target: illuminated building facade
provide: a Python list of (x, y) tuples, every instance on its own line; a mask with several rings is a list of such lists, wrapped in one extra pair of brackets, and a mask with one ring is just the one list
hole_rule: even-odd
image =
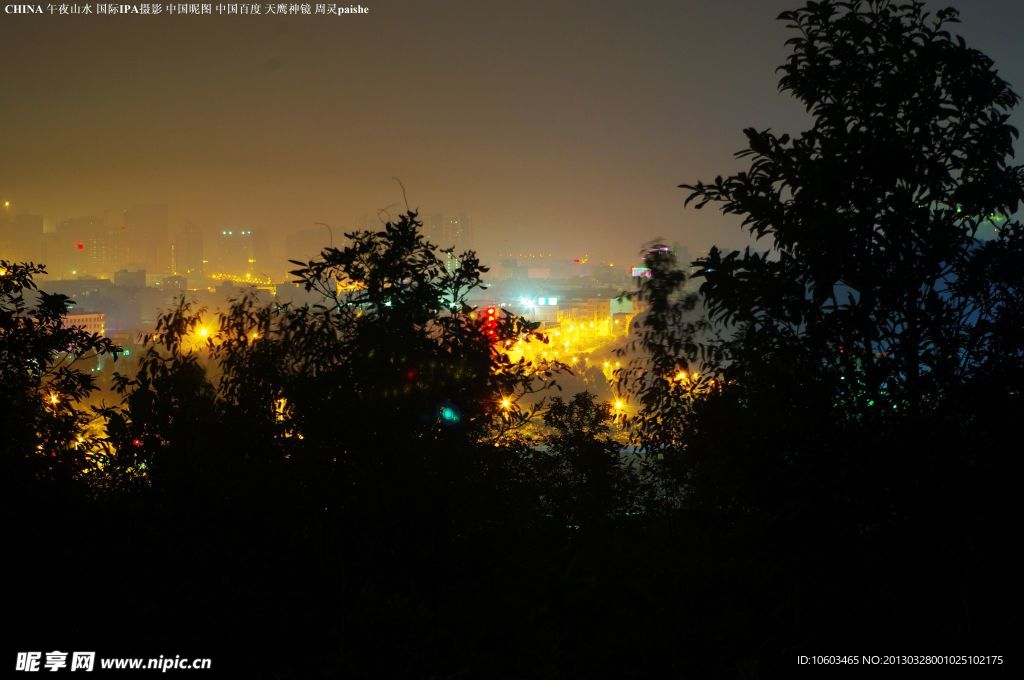
[(65, 323), (70, 326), (77, 326), (91, 334), (106, 335), (106, 314), (99, 312), (86, 312), (78, 313), (70, 312), (65, 317)]

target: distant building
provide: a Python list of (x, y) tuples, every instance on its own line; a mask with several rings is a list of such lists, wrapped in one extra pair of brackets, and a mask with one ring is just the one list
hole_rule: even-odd
[(209, 276), (222, 277), (226, 275), (240, 281), (248, 277), (271, 278), (271, 268), (264, 235), (248, 229), (224, 228), (215, 233), (209, 248), (205, 273)]
[(630, 288), (635, 284), (630, 280), (632, 273), (632, 268), (617, 267), (612, 263), (600, 263), (593, 268), (591, 274), (596, 281), (602, 284), (624, 288)]
[(65, 323), (70, 326), (78, 326), (90, 334), (106, 335), (106, 315), (101, 312), (71, 312), (64, 316)]
[(92, 216), (84, 216), (64, 220), (57, 224), (54, 230), (43, 235), (42, 259), (50, 276), (64, 279), (90, 275), (95, 276), (108, 274), (112, 266), (108, 230), (102, 219)]
[(40, 261), (43, 227), (43, 217), (36, 215), (13, 214), (9, 203), (5, 202), (5, 207), (0, 210), (0, 258), (10, 261)]
[(424, 234), (428, 241), (442, 248), (454, 247), (457, 253), (474, 248), (474, 242), (472, 226), (470, 218), (465, 212), (460, 214), (446, 216), (438, 214), (432, 215), (425, 219)]
[(61, 294), (69, 296), (76, 303), (97, 311), (103, 311), (92, 304), (91, 300), (98, 296), (108, 296), (112, 293), (113, 283), (108, 279), (88, 278), (84, 277), (68, 280), (64, 280), (52, 278), (40, 283), (40, 290), (53, 294)]
[(451, 271), (458, 265), (458, 255), (466, 251), (474, 249), (474, 240), (470, 217), (465, 212), (457, 215), (444, 216), (439, 214), (431, 215), (424, 220), (424, 235), (427, 241), (443, 249), (448, 248), (455, 248), (453, 253), (444, 255), (446, 267)]
[(633, 266), (631, 269), (631, 277), (636, 278), (650, 278), (652, 275), (652, 271), (649, 267), (643, 266)]
[(186, 277), (177, 275), (164, 277), (161, 283), (161, 287), (164, 291), (171, 292), (184, 292), (188, 291), (187, 284), (188, 281)]
[(558, 298), (554, 297), (538, 297), (531, 307), (532, 311), (529, 316), (532, 320), (544, 323), (556, 323), (559, 313)]
[(156, 275), (162, 275), (170, 272), (171, 251), (168, 230), (168, 210), (166, 205), (136, 205), (125, 211), (123, 215), (124, 238), (126, 252), (124, 261), (117, 263), (123, 266), (126, 263), (148, 271)]
[(204, 240), (201, 231), (190, 223), (176, 233), (171, 245), (171, 274), (176, 275), (181, 275), (198, 281), (204, 274)]
[(144, 288), (146, 285), (146, 270), (133, 270), (121, 269), (114, 273), (114, 285), (121, 287), (127, 287)]

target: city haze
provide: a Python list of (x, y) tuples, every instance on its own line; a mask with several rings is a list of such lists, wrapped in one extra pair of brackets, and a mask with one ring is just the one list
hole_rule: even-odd
[[(796, 103), (776, 93), (776, 68), (785, 58), (786, 29), (773, 19), (792, 2), (547, 2), (487, 3), (447, 0), (428, 2), (381, 0), (364, 16), (202, 16), (1, 16), (0, 59), (10, 67), (0, 73), (2, 139), (0, 143), (0, 198), (10, 201), (12, 214), (40, 215), (51, 233), (61, 221), (95, 216), (111, 229), (124, 226), (125, 210), (164, 206), (168, 239), (190, 227), (207, 238), (226, 229), (253, 230), (273, 257), (284, 252), (287, 235), (324, 221), (337, 233), (376, 222), (380, 208), (395, 216), (406, 205), (395, 176), (405, 184), (409, 205), (427, 215), (467, 215), (473, 224), (472, 246), (491, 264), (501, 252), (551, 252), (557, 259), (589, 255), (596, 261), (635, 260), (643, 243), (658, 236), (698, 254), (712, 244), (738, 245), (744, 241), (735, 223), (711, 211), (683, 210), (679, 184), (731, 171), (746, 125), (796, 131), (807, 122)], [(993, 57), (1010, 83), (1021, 83), (1022, 62), (1013, 45), (1024, 9), (976, 1), (962, 8), (966, 38)], [(271, 269), (284, 270), (279, 256)]]

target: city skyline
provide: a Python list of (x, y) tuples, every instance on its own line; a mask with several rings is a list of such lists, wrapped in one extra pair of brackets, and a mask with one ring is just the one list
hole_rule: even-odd
[[(505, 250), (540, 250), (612, 260), (636, 253), (654, 237), (678, 241), (697, 253), (716, 243), (731, 246), (745, 242), (734, 222), (712, 211), (683, 210), (680, 184), (730, 171), (746, 125), (798, 132), (807, 122), (796, 103), (775, 93), (775, 66), (784, 61), (786, 30), (774, 17), (790, 3), (643, 2), (626, 8), (617, 3), (498, 5), (451, 1), (427, 4), (385, 0), (358, 17), (101, 17), (3, 16), (0, 22), (0, 59), (20, 66), (0, 73), (0, 121), (7, 132), (0, 141), (0, 197), (21, 214), (41, 215), (48, 230), (62, 221), (90, 215), (113, 222), (134, 205), (166, 205), (171, 231), (190, 223), (208, 232), (233, 226), (261, 231), (282, 245), (289, 233), (327, 222), (338, 232), (356, 227), (364, 216), (396, 215), (408, 205), (424, 214), (472, 214), (478, 250), (487, 262)], [(1014, 51), (1014, 25), (1024, 17), (1024, 9), (983, 0), (962, 7), (964, 36), (990, 53), (1011, 85), (1024, 82), (1024, 65)]]

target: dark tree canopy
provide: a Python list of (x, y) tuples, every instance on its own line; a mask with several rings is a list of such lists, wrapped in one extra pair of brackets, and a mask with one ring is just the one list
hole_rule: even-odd
[(816, 2), (779, 16), (793, 32), (790, 57), (781, 68), (780, 90), (801, 100), (812, 117), (812, 128), (796, 136), (747, 128), (748, 147), (736, 154), (750, 165), (735, 175), (689, 185), (687, 203), (699, 208), (712, 204), (733, 215), (766, 248), (727, 252), (715, 248), (694, 263), (700, 298), (678, 294), (690, 276), (677, 270), (671, 254), (659, 250), (647, 253), (653, 272), (640, 294), (654, 311), (640, 326), (647, 357), (628, 377), (645, 408), (638, 421), (644, 443), (656, 447), (681, 443), (682, 432), (697, 425), (680, 419), (694, 407), (669, 377), (692, 364), (716, 384), (757, 391), (766, 399), (781, 395), (860, 420), (931, 411), (957, 397), (964, 384), (1022, 370), (1020, 335), (1015, 329), (1023, 311), (1021, 281), (1022, 229), (1015, 216), (1024, 191), (1021, 168), (1011, 163), (1017, 131), (1007, 122), (1018, 97), (998, 75), (990, 59), (947, 30), (958, 18), (951, 8), (929, 15), (921, 3), (863, 2)]
[[(989, 635), (1005, 640), (1012, 616), (984, 601), (1001, 599), (1012, 561), (1000, 536), (1013, 532), (1013, 490), (1007, 480), (1019, 478), (1020, 464), (1011, 443), (1021, 437), (1023, 402), (1024, 231), (1016, 217), (1024, 191), (1023, 170), (1012, 162), (1016, 131), (1007, 120), (1019, 99), (985, 56), (947, 30), (958, 18), (953, 9), (927, 14), (922, 3), (865, 1), (812, 3), (779, 16), (794, 33), (779, 87), (806, 105), (812, 127), (796, 136), (751, 128), (739, 157), (750, 165), (734, 175), (688, 185), (686, 203), (735, 215), (763, 248), (728, 252), (714, 248), (684, 271), (663, 247), (646, 251), (652, 273), (636, 294), (650, 310), (636, 322), (638, 355), (622, 374), (620, 387), (637, 402), (633, 438), (660, 472), (665, 496), (687, 518), (720, 535), (721, 560), (762, 564), (757, 574), (739, 568), (734, 577), (791, 594), (764, 604), (775, 618), (806, 621), (787, 630), (747, 630), (754, 647), (770, 639), (824, 640), (810, 622), (830, 620), (824, 610), (845, 611), (850, 639), (884, 639), (900, 630), (926, 631), (954, 645)], [(924, 608), (900, 604), (886, 620), (886, 602), (918, 601), (924, 592), (943, 593)]]
[[(503, 350), (507, 341), (545, 342), (533, 323), (502, 311), (497, 317), (493, 336), (483, 333), (480, 318), (465, 296), (484, 285), (480, 277), (486, 270), (471, 251), (455, 257), (424, 241), (416, 213), (410, 213), (376, 231), (352, 232), (345, 248), (328, 248), (293, 272), (299, 285), (319, 294), (319, 304), (262, 306), (243, 295), (212, 324), (210, 315), (185, 301), (162, 317), (142, 357), (139, 375), (119, 378), (127, 409), (112, 416), (117, 447), (143, 457), (153, 479), (167, 466), (198, 456), (185, 471), (213, 458), (198, 451), (245, 450), (245, 456), (272, 462), (301, 461), (321, 468), (322, 481), (337, 475), (345, 483), (394, 481), (391, 475), (407, 476), (410, 485), (426, 470), (439, 477), (448, 466), (462, 464), (452, 452), (463, 446), (488, 445), (522, 425), (537, 411), (537, 403), (521, 408), (518, 402), (525, 396), (548, 388), (557, 365), (511, 362)], [(226, 425), (231, 441), (221, 441), (219, 422)], [(196, 335), (199, 327), (208, 328), (206, 338)], [(199, 360), (209, 354), (208, 370)]]
[[(1007, 121), (1018, 97), (997, 74), (991, 60), (946, 30), (958, 17), (952, 8), (928, 15), (923, 2), (817, 2), (779, 16), (796, 35), (788, 41), (793, 53), (781, 70), (780, 90), (801, 100), (813, 118), (813, 127), (796, 137), (746, 129), (749, 147), (736, 155), (749, 160), (749, 170), (706, 184), (685, 185), (698, 209), (713, 202), (725, 213), (740, 215), (745, 228), (768, 243), (768, 250), (725, 253), (715, 250), (698, 262), (701, 291), (711, 319), (736, 328), (735, 372), (775, 361), (791, 364), (793, 372), (828, 370), (839, 400), (875, 403), (879, 409), (916, 408), (1005, 356), (993, 356), (990, 331), (1008, 312), (1020, 287), (987, 275), (998, 261), (1014, 261), (1020, 254), (1020, 224), (1013, 218), (1024, 192), (1021, 167), (1010, 164), (1017, 132)], [(978, 237), (995, 227), (995, 236), (986, 242)]]
[(109, 340), (68, 323), (66, 316), (72, 302), (67, 296), (42, 292), (37, 289), (35, 278), (46, 271), (40, 264), (0, 261), (0, 417), (0, 458), (5, 471), (17, 479), (20, 474), (70, 478), (99, 465), (109, 454), (102, 437), (88, 427), (96, 415), (81, 403), (97, 390), (95, 376), (86, 368), (102, 355), (117, 356), (119, 349)]

